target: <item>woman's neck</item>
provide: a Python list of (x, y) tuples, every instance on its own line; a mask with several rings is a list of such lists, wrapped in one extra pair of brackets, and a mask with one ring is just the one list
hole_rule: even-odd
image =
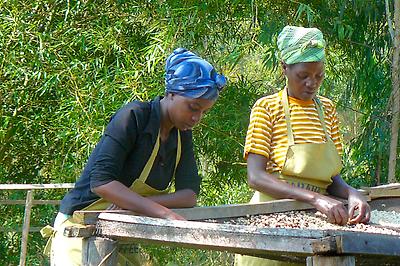
[(160, 100), (160, 135), (161, 141), (163, 141), (167, 140), (170, 132), (173, 127), (173, 125), (170, 119), (168, 112), (168, 101), (166, 97), (164, 97), (164, 98)]

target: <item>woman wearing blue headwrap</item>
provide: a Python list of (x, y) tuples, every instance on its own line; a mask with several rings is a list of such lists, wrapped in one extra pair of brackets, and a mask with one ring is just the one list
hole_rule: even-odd
[[(81, 255), (82, 241), (78, 238), (65, 238), (62, 234), (63, 228), (76, 222), (72, 216), (75, 210), (102, 210), (116, 207), (132, 211), (146, 216), (182, 220), (186, 219), (169, 209), (195, 206), (200, 187), (200, 179), (194, 157), (191, 130), (201, 119), (205, 112), (212, 107), (226, 83), (225, 77), (217, 73), (211, 64), (186, 49), (178, 48), (168, 58), (166, 64), (166, 97), (158, 97), (149, 102), (134, 101), (121, 108), (111, 119), (100, 141), (95, 148), (74, 188), (63, 198), (54, 226), (56, 231), (51, 250), (52, 265), (81, 265)], [(119, 255), (120, 262), (125, 263), (128, 255)], [(174, 183), (174, 190), (170, 190), (171, 183)], [(133, 265), (141, 263), (136, 261)]]

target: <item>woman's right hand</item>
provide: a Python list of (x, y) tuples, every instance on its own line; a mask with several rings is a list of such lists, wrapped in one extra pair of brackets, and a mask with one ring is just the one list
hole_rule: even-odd
[(328, 217), (329, 222), (334, 223), (340, 225), (344, 225), (348, 222), (349, 218), (348, 212), (347, 209), (344, 204), (340, 201), (334, 199), (327, 196), (321, 195), (320, 194), (315, 197), (314, 202), (312, 202), (312, 205), (319, 211), (324, 214)]
[(170, 220), (181, 220), (186, 221), (186, 219), (182, 216), (170, 210), (168, 210), (170, 211), (166, 213), (162, 218)]

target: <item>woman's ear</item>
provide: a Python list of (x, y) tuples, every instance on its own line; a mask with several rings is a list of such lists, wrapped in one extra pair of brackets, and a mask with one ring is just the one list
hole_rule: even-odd
[(286, 71), (288, 67), (288, 66), (285, 62), (281, 61), (282, 70), (285, 75), (286, 75)]
[(174, 95), (176, 94), (169, 92), (167, 94), (166, 92), (165, 98), (172, 100)]

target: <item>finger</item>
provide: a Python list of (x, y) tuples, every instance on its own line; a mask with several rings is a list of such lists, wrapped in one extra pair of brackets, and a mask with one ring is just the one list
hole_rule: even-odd
[[(365, 212), (365, 208), (363, 209), (358, 207), (358, 205), (354, 205), (351, 209), (352, 209), (351, 211), (352, 215), (349, 218), (349, 223), (352, 224), (360, 223), (363, 218), (364, 218)], [(358, 215), (355, 216), (355, 210), (358, 209), (359, 209), (359, 211)]]
[(183, 216), (176, 214), (174, 218), (174, 219), (179, 220), (184, 220), (185, 221), (186, 220)]
[(341, 222), (341, 218), (339, 213), (334, 209), (332, 211), (334, 223), (337, 224), (339, 224), (340, 226)]
[(354, 205), (350, 207), (348, 212), (349, 218), (349, 220), (352, 220), (354, 218), (356, 207), (356, 205)]
[(366, 208), (366, 212), (364, 218), (361, 222), (364, 223), (368, 223), (371, 217), (371, 210), (369, 206)]
[(343, 225), (345, 221), (347, 222), (348, 221), (343, 218), (346, 218), (343, 216), (347, 216), (346, 212), (342, 213), (340, 208), (336, 208), (332, 210), (333, 217), (334, 219), (334, 223), (339, 225)]
[(367, 204), (360, 203), (359, 206), (359, 214), (358, 216), (353, 218), (350, 222), (353, 223), (368, 223), (371, 214), (370, 213), (370, 206)]
[(365, 217), (361, 212), (355, 217), (354, 217), (351, 219), (349, 221), (350, 224), (356, 224), (362, 222), (362, 221)]
[(329, 222), (335, 224), (336, 224), (335, 215), (334, 217), (333, 211), (332, 209), (330, 210), (329, 211), (325, 213), (327, 217), (328, 221)]
[(338, 224), (343, 225), (344, 225), (348, 222), (349, 218), (347, 210), (344, 206), (342, 208), (338, 208), (337, 212), (340, 217), (340, 223)]

